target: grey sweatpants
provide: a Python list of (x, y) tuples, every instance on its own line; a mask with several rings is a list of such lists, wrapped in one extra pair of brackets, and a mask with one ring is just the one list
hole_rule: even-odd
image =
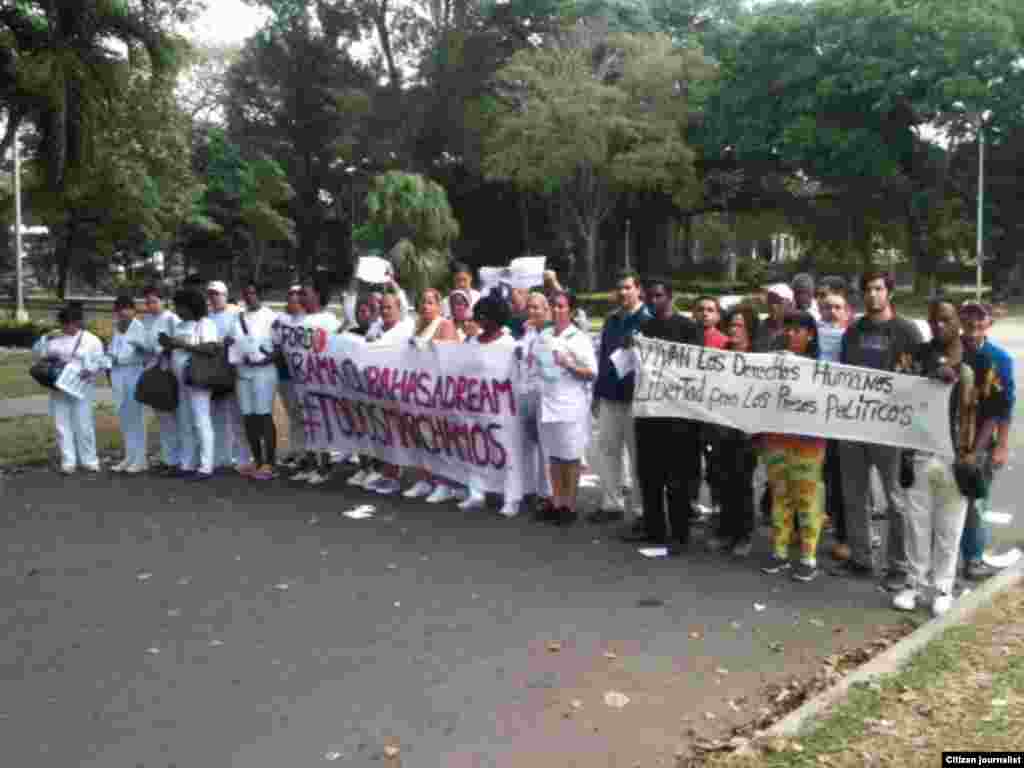
[(908, 567), (904, 535), (905, 527), (904, 516), (905, 494), (899, 483), (901, 449), (869, 443), (842, 441), (839, 446), (842, 471), (842, 483), (848, 542), (853, 562), (863, 565), (872, 565), (871, 528), (871, 511), (868, 501), (869, 497), (870, 467), (875, 466), (881, 478), (888, 516), (886, 561), (889, 569), (906, 573)]

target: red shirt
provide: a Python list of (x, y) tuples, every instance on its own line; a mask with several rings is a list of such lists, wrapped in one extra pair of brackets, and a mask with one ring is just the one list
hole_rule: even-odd
[(704, 330), (704, 346), (719, 349), (724, 349), (729, 341), (729, 337), (713, 326)]

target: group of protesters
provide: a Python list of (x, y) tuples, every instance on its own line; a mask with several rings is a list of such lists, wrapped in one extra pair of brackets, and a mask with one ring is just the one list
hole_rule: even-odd
[[(618, 308), (606, 318), (597, 344), (573, 294), (550, 271), (538, 287), (476, 291), (470, 267), (455, 264), (451, 291), (423, 290), (414, 307), (392, 274), (385, 285), (352, 285), (342, 298), (342, 317), (329, 310), (330, 286), (320, 279), (289, 287), (284, 312), (269, 309), (255, 280), (239, 286), (243, 307), (231, 305), (224, 282), (189, 283), (173, 294), (173, 312), (157, 286), (144, 289), (142, 314), (133, 296), (118, 297), (114, 304), (114, 333), (108, 347), (85, 329), (82, 306), (70, 304), (59, 313), (60, 331), (38, 340), (37, 359), (80, 363), (84, 385), (77, 398), (55, 389), (50, 393), (62, 473), (99, 472), (94, 423), (96, 378), (109, 375), (126, 451), (112, 471), (129, 474), (154, 473), (201, 482), (223, 469), (263, 483), (286, 473), (290, 480), (318, 486), (346, 465), (354, 470), (344, 481), (351, 487), (470, 510), (486, 508), (486, 494), (468, 478), (443, 477), (424, 468), (395, 466), (371, 454), (344, 456), (306, 449), (300, 388), (283, 349), (290, 338), (316, 332), (370, 346), (459, 344), (508, 346), (517, 360), (516, 410), (523, 427), (516, 463), (523, 469), (505, 489), (499, 514), (514, 518), (530, 505), (535, 520), (562, 525), (575, 523), (581, 473), (588, 464), (599, 476), (602, 502), (586, 519), (595, 524), (622, 522), (621, 539), (680, 553), (688, 549), (702, 485), (709, 485), (713, 514), (705, 548), (743, 558), (751, 554), (758, 516), (771, 527), (771, 545), (761, 570), (806, 582), (817, 577), (821, 533), (831, 528), (833, 572), (853, 577), (874, 578), (870, 471), (873, 466), (881, 480), (887, 528), (884, 585), (894, 593), (893, 606), (911, 611), (929, 592), (936, 615), (950, 608), (960, 558), (968, 578), (983, 578), (992, 572), (982, 557), (988, 544), (988, 499), (993, 471), (1005, 465), (1015, 395), (1010, 355), (987, 339), (992, 310), (977, 301), (955, 306), (939, 296), (928, 305), (930, 340), (892, 304), (893, 278), (886, 272), (867, 272), (858, 281), (865, 311), (854, 318), (850, 287), (843, 278), (814, 279), (806, 274), (764, 289), (768, 314), (763, 320), (751, 302), (741, 299), (724, 308), (717, 297), (700, 296), (687, 315), (677, 311), (671, 281), (622, 274), (617, 282)], [(615, 361), (635, 345), (637, 337), (746, 353), (781, 353), (937, 379), (953, 384), (949, 417), (956, 459), (863, 442), (829, 440), (794, 434), (749, 434), (719, 425), (676, 418), (637, 418), (632, 411), (636, 372), (625, 372)], [(177, 408), (159, 413), (160, 465), (151, 467), (147, 457), (145, 408), (133, 395), (146, 369), (166, 367), (178, 382)], [(216, 396), (187, 375), (193, 356), (225, 353), (238, 374), (233, 390)], [(274, 406), (279, 397), (288, 418), (288, 456), (279, 458)], [(755, 472), (760, 462), (768, 475), (764, 497), (755, 500)], [(627, 471), (632, 479), (632, 504), (627, 504)], [(965, 474), (977, 487), (965, 491)]]

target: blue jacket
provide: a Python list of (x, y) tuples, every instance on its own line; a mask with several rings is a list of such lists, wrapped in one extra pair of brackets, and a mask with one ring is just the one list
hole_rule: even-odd
[(1013, 359), (1004, 349), (988, 340), (974, 353), (965, 349), (964, 361), (975, 370), (975, 385), (978, 391), (978, 421), (979, 427), (984, 421), (992, 419), (999, 423), (1009, 423), (1012, 419), (1016, 398), (1013, 365)]
[(646, 306), (642, 306), (636, 311), (628, 313), (621, 308), (608, 317), (603, 327), (598, 358), (598, 373), (594, 388), (594, 396), (606, 400), (625, 402), (632, 402), (635, 383), (635, 373), (631, 373), (624, 378), (619, 378), (610, 360), (611, 354), (622, 347), (624, 338), (635, 334), (641, 325), (652, 317)]

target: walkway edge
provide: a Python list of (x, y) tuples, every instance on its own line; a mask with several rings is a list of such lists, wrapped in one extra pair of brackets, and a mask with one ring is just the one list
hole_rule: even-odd
[(967, 622), (978, 610), (990, 604), (998, 594), (1024, 581), (1024, 559), (1010, 568), (994, 576), (966, 596), (956, 600), (950, 611), (940, 618), (930, 620), (887, 650), (844, 678), (839, 683), (810, 700), (767, 729), (759, 732), (754, 738), (759, 740), (777, 737), (796, 737), (808, 730), (807, 725), (819, 725), (832, 707), (843, 702), (849, 689), (853, 686), (896, 673), (917, 652), (948, 629)]

